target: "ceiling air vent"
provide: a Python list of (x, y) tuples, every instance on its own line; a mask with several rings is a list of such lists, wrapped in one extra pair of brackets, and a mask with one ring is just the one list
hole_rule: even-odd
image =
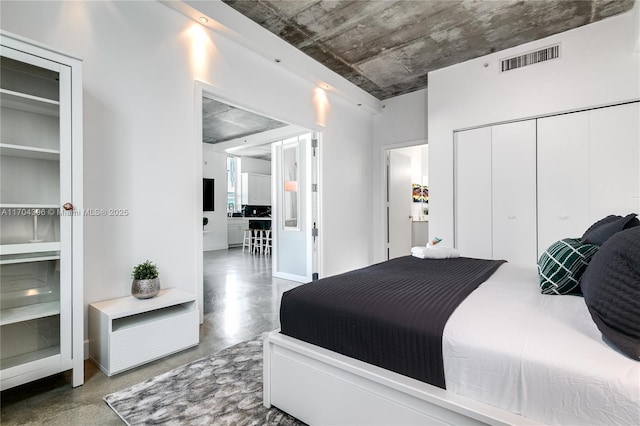
[(560, 50), (560, 44), (542, 49), (537, 51), (531, 52), (518, 56), (502, 60), (501, 63), (501, 72), (504, 72), (550, 60), (559, 58)]

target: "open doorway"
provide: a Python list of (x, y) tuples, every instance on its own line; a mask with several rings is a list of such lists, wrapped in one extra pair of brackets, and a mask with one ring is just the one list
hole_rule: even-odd
[(387, 258), (391, 259), (402, 256), (409, 255), (413, 246), (425, 246), (429, 239), (429, 217), (428, 144), (421, 144), (399, 148), (391, 148), (386, 150), (386, 192)]
[[(282, 278), (308, 283), (318, 271), (319, 263), (317, 259), (319, 243), (318, 238), (312, 235), (313, 225), (319, 226), (317, 192), (312, 196), (312, 186), (318, 188), (317, 166), (307, 169), (306, 162), (296, 161), (295, 166), (300, 168), (296, 195), (304, 204), (297, 212), (299, 221), (294, 230), (281, 227), (277, 215), (284, 217), (285, 211), (284, 201), (292, 197), (290, 185), (286, 190), (283, 182), (277, 182), (275, 170), (282, 170), (282, 159), (274, 158), (274, 145), (290, 144), (293, 139), (300, 142), (301, 152), (318, 152), (320, 133), (256, 112), (216, 95), (214, 89), (198, 82), (197, 89), (196, 110), (202, 112), (202, 117), (196, 117), (199, 126), (196, 130), (202, 149), (198, 152), (201, 176), (197, 184), (197, 191), (203, 190), (202, 205), (196, 205), (196, 212), (203, 223), (203, 230), (198, 239), (199, 255), (203, 260), (200, 276), (204, 276), (204, 250), (241, 252), (250, 267), (255, 267), (258, 275), (264, 276), (266, 270), (271, 278), (282, 269), (278, 260), (289, 259), (292, 253), (303, 254), (309, 266), (302, 275), (291, 274)], [(271, 248), (267, 251), (242, 250), (241, 240), (244, 230), (254, 227), (271, 231)], [(247, 192), (247, 185), (243, 183), (243, 177), (266, 177), (266, 183), (261, 185), (262, 191), (258, 198)], [(212, 211), (203, 211), (205, 196), (204, 191), (207, 179), (212, 181), (214, 202)], [(303, 237), (295, 240), (298, 245), (285, 247), (278, 244), (283, 238), (283, 232), (290, 236), (297, 232)], [(219, 134), (217, 140), (207, 140), (209, 129)], [(236, 241), (231, 228), (238, 228), (241, 241)], [(235, 221), (244, 221), (240, 227), (229, 225)], [(204, 298), (204, 277), (199, 295)], [(306, 200), (315, 200), (311, 206), (306, 208)], [(203, 305), (200, 313), (206, 312)], [(295, 211), (289, 208), (288, 213)]]

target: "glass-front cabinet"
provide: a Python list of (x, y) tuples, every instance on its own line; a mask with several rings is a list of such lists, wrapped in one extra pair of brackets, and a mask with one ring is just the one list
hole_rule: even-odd
[(33, 380), (67, 370), (73, 370), (72, 386), (83, 384), (82, 236), (82, 139), (81, 62), (3, 32), (0, 36), (0, 257), (0, 376), (3, 390)]

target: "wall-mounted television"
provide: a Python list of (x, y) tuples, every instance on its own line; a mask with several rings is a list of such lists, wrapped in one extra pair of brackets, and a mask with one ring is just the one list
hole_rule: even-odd
[(203, 178), (203, 211), (215, 211), (214, 204), (214, 189), (215, 185), (214, 184), (215, 180), (213, 179)]

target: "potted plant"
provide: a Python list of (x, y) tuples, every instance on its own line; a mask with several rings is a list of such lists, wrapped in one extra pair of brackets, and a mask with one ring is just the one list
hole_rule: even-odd
[(134, 267), (132, 274), (133, 281), (132, 283), (131, 292), (133, 296), (139, 299), (147, 299), (156, 296), (160, 290), (159, 274), (157, 266), (148, 260)]

